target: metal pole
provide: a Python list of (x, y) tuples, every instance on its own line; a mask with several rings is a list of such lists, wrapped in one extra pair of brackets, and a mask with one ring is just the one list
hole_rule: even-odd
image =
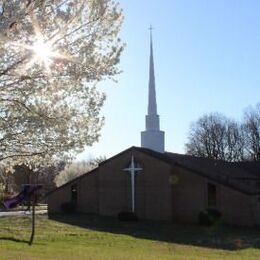
[(32, 206), (32, 224), (31, 235), (29, 243), (29, 245), (32, 245), (34, 239), (35, 231), (35, 209), (36, 197), (37, 196), (33, 195)]

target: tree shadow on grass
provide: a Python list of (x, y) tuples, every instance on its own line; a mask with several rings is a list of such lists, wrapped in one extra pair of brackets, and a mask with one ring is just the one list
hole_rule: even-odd
[(1, 240), (8, 241), (16, 242), (20, 243), (24, 243), (28, 244), (29, 242), (29, 240), (19, 239), (12, 237), (0, 237), (0, 242)]
[(164, 242), (181, 244), (184, 245), (189, 245), (226, 250), (238, 250), (248, 248), (260, 248), (260, 229), (235, 227), (218, 224), (210, 227), (205, 227), (197, 225), (193, 225), (175, 224), (167, 222), (148, 221), (126, 222), (119, 221), (115, 218), (96, 216), (98, 215), (82, 214), (66, 215), (50, 215), (49, 218), (56, 221), (65, 223), (92, 230), (129, 235), (138, 238)]

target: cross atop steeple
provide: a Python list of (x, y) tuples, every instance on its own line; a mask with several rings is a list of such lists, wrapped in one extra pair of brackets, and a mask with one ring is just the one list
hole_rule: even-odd
[(152, 49), (152, 32), (154, 29), (154, 28), (151, 24), (150, 27), (148, 29), (150, 32), (150, 45)]

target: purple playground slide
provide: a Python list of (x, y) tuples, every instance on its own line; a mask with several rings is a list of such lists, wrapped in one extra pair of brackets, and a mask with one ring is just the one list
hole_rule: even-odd
[(8, 199), (4, 201), (3, 202), (3, 206), (4, 204), (5, 208), (10, 209), (15, 207), (24, 201), (28, 200), (35, 192), (41, 188), (42, 188), (42, 185), (32, 185), (34, 186), (28, 185), (24, 185), (23, 189), (19, 194), (12, 198)]

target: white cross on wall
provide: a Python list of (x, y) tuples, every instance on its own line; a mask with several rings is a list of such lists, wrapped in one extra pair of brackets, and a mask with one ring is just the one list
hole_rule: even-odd
[(142, 170), (142, 168), (135, 167), (134, 157), (132, 154), (131, 160), (130, 167), (123, 169), (124, 171), (128, 171), (130, 173), (131, 179), (131, 190), (132, 206), (132, 211), (134, 214), (135, 210), (135, 174)]

